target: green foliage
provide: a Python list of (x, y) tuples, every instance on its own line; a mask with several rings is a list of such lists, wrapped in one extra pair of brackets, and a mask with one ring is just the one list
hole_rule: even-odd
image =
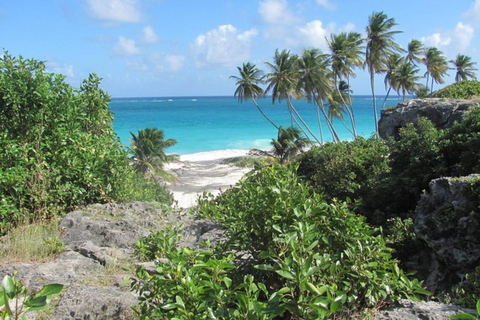
[(44, 63), (32, 59), (14, 58), (6, 52), (0, 60), (0, 235), (19, 222), (46, 219), (81, 205), (129, 198), (132, 194), (133, 171), (129, 164), (128, 157), (113, 129), (113, 114), (108, 110), (109, 95), (100, 88), (100, 79), (94, 74), (89, 75), (88, 79), (84, 80), (78, 90), (67, 84), (63, 76), (46, 72)]
[(417, 280), (410, 280), (399, 268), (384, 240), (375, 229), (370, 228), (361, 217), (351, 213), (346, 205), (336, 202), (328, 205), (319, 194), (314, 193), (299, 181), (294, 168), (272, 166), (247, 175), (236, 188), (228, 190), (214, 199), (205, 197), (200, 201), (199, 212), (200, 216), (218, 219), (227, 231), (229, 240), (220, 243), (217, 247), (198, 250), (179, 248), (175, 245), (179, 238), (179, 233), (174, 230), (164, 230), (137, 242), (136, 252), (148, 259), (167, 258), (156, 260), (157, 273), (151, 275), (139, 267), (131, 289), (139, 294), (139, 303), (135, 310), (142, 319), (189, 319), (193, 318), (242, 319), (321, 319), (339, 315), (350, 317), (363, 308), (377, 308), (402, 297), (415, 299), (417, 295), (428, 294)]
[(384, 141), (373, 138), (368, 139), (358, 138), (351, 142), (331, 143), (325, 145), (319, 148), (313, 148), (302, 155), (299, 161), (298, 174), (312, 184), (313, 188), (319, 193), (323, 194), (325, 198), (330, 200), (336, 198), (344, 201), (349, 198), (352, 199), (358, 199), (367, 196), (378, 183), (380, 176), (389, 170), (387, 163), (388, 150)]
[(453, 288), (452, 292), (450, 294), (451, 298), (451, 302), (457, 305), (462, 306), (468, 308), (475, 308), (476, 303), (478, 304), (478, 299), (480, 296), (480, 266), (474, 270), (470, 273), (466, 274), (464, 280), (460, 284)]
[(431, 94), (432, 97), (441, 98), (466, 99), (472, 98), (473, 97), (480, 96), (480, 82), (475, 80), (467, 80), (458, 82), (448, 86)]
[(23, 281), (17, 281), (14, 276), (5, 275), (0, 286), (0, 315), (1, 319), (27, 319), (26, 313), (32, 311), (38, 311), (45, 310), (51, 302), (53, 296), (59, 294), (63, 289), (63, 285), (59, 284), (50, 284), (45, 286), (36, 292), (28, 295), (27, 290)]
[(461, 122), (455, 123), (453, 127), (446, 131), (442, 141), (442, 152), (444, 153), (448, 168), (448, 175), (453, 176), (461, 176), (480, 172), (480, 159), (478, 151), (480, 148), (480, 107), (476, 107), (468, 110)]

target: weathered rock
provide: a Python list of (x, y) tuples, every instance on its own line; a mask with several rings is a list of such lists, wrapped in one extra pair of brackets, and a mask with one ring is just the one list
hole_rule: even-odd
[(453, 305), (447, 305), (432, 301), (426, 302), (417, 302), (401, 299), (396, 306), (381, 311), (374, 316), (374, 320), (445, 320), (449, 319), (449, 316), (465, 312), (474, 312), (471, 310), (466, 310)]
[(451, 127), (455, 121), (459, 121), (468, 108), (479, 105), (479, 101), (455, 99), (430, 98), (428, 99), (414, 99), (399, 103), (395, 109), (391, 110), (383, 110), (378, 124), (380, 137), (385, 139), (389, 137), (398, 138), (400, 128), (409, 123), (417, 124), (418, 117), (424, 117), (430, 120), (436, 127), (441, 129)]
[[(473, 203), (466, 192), (469, 182), (480, 179), (480, 174), (459, 178), (440, 178), (429, 182), (430, 193), (423, 195), (417, 206), (414, 222), (414, 227), (417, 237), (423, 240), (434, 253), (431, 271), (426, 283), (430, 290), (436, 291), (441, 283), (438, 278), (445, 278), (447, 287), (457, 282), (467, 273), (472, 271), (475, 267), (480, 265), (480, 218), (478, 204)], [(435, 272), (434, 264), (440, 264), (447, 270), (448, 279)], [(444, 269), (441, 273), (445, 273)]]
[[(17, 280), (24, 280), (28, 288), (36, 290), (49, 283), (59, 283), (65, 286), (55, 309), (46, 319), (134, 319), (131, 307), (136, 304), (136, 297), (126, 288), (121, 288), (120, 284), (130, 275), (120, 268), (126, 265), (138, 265), (133, 253), (134, 242), (152, 232), (170, 225), (180, 225), (185, 239), (178, 245), (196, 247), (204, 240), (216, 241), (225, 236), (219, 224), (212, 221), (203, 220), (181, 211), (172, 211), (163, 207), (156, 203), (140, 202), (134, 203), (95, 205), (67, 214), (60, 225), (67, 250), (52, 261), (39, 264), (13, 264), (5, 266), (0, 265), (0, 277), (17, 271)], [(146, 264), (150, 272), (156, 272), (155, 265)]]

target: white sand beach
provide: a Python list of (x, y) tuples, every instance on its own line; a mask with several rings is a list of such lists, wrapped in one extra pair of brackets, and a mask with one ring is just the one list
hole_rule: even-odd
[(248, 150), (221, 150), (216, 151), (196, 153), (181, 156), (180, 161), (172, 163), (166, 164), (165, 168), (171, 171), (177, 176), (177, 180), (172, 183), (168, 183), (167, 187), (173, 194), (178, 206), (182, 208), (188, 208), (196, 205), (197, 197), (206, 191), (216, 195), (236, 184), (251, 169), (247, 168), (241, 168), (222, 163), (223, 159), (235, 157), (248, 156)]

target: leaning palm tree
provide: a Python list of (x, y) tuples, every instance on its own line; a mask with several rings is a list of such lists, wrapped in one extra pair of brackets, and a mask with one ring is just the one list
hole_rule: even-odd
[(479, 69), (475, 68), (475, 66), (476, 62), (472, 62), (471, 57), (461, 54), (458, 54), (455, 60), (450, 60), (450, 62), (455, 67), (451, 69), (456, 70), (456, 72), (455, 81), (458, 82), (470, 79), (472, 79), (476, 80), (477, 78), (475, 72)]
[(273, 156), (282, 164), (287, 163), (296, 155), (301, 152), (303, 152), (303, 149), (311, 144), (311, 143), (307, 138), (303, 137), (301, 132), (299, 129), (292, 127), (287, 128), (280, 126), (277, 139), (272, 139), (271, 143), (273, 147), (272, 152)]
[(299, 79), (297, 85), (297, 92), (309, 102), (313, 102), (317, 110), (317, 117), (320, 133), (320, 143), (323, 144), (323, 136), (322, 123), (320, 117), (320, 111), (325, 118), (328, 127), (332, 134), (334, 130), (331, 123), (328, 118), (323, 105), (323, 101), (322, 97), (328, 94), (332, 89), (331, 77), (330, 76), (331, 73), (328, 67), (328, 56), (322, 53), (317, 49), (304, 49), (298, 63), (299, 69)]
[(408, 44), (407, 53), (405, 59), (410, 62), (414, 64), (420, 63), (424, 63), (423, 62), (422, 56), (424, 55), (424, 48), (422, 42), (418, 40), (414, 39), (412, 39)]
[(155, 175), (158, 175), (169, 180), (174, 177), (163, 169), (163, 164), (174, 161), (178, 159), (178, 155), (168, 154), (165, 153), (165, 149), (174, 145), (178, 142), (174, 139), (164, 139), (164, 133), (162, 130), (155, 128), (147, 128), (145, 129), (139, 130), (137, 135), (131, 132), (130, 133), (132, 138), (130, 142), (131, 146), (129, 150), (132, 155), (131, 158), (134, 169), (139, 172), (148, 177)]
[(424, 63), (427, 70), (425, 74), (427, 81), (426, 86), (428, 87), (429, 78), (431, 82), (430, 91), (431, 93), (433, 90), (433, 84), (434, 80), (437, 84), (443, 84), (444, 82), (443, 76), (447, 75), (448, 65), (447, 60), (443, 54), (440, 50), (434, 47), (431, 47), (425, 50)]
[(374, 12), (369, 18), (369, 22), (366, 29), (367, 33), (366, 44), (366, 54), (365, 63), (368, 69), (370, 76), (370, 81), (373, 99), (373, 105), (376, 133), (378, 137), (378, 118), (375, 91), (375, 83), (374, 78), (375, 74), (384, 72), (386, 61), (389, 55), (397, 51), (401, 52), (402, 50), (400, 46), (394, 41), (394, 36), (400, 32), (393, 29), (397, 24), (393, 18), (389, 18), (384, 12)]
[(237, 67), (240, 76), (233, 76), (229, 77), (236, 80), (237, 89), (233, 95), (241, 102), (251, 99), (259, 111), (266, 120), (270, 123), (278, 130), (278, 126), (265, 114), (258, 104), (256, 100), (259, 97), (263, 96), (264, 93), (262, 88), (257, 84), (261, 83), (263, 72), (257, 68), (254, 64), (248, 62), (243, 64), (242, 68)]
[(330, 95), (329, 95), (327, 99), (329, 104), (328, 113), (328, 117), (332, 123), (333, 122), (333, 118), (338, 119), (349, 132), (355, 137), (355, 133), (351, 130), (345, 122), (343, 116), (345, 112), (345, 108), (351, 103), (350, 98), (351, 100), (351, 91), (349, 86), (346, 81), (342, 80), (338, 84), (337, 90), (332, 91)]
[(299, 78), (298, 67), (298, 56), (290, 53), (290, 51), (285, 50), (280, 51), (276, 49), (273, 63), (267, 62), (266, 63), (271, 72), (265, 75), (265, 80), (268, 85), (265, 92), (271, 92), (272, 96), (272, 102), (280, 101), (286, 100), (292, 123), (294, 122), (307, 138), (308, 136), (297, 119), (298, 118), (305, 128), (316, 141), (321, 143), (305, 122), (293, 105), (292, 101), (292, 97), (298, 97), (298, 93), (297, 86)]
[(383, 102), (382, 109), (385, 109), (386, 103), (390, 93), (393, 88), (396, 92), (398, 87), (396, 74), (398, 66), (399, 66), (403, 59), (398, 53), (394, 53), (389, 56), (385, 65), (385, 75), (384, 82), (387, 93), (385, 97)]
[(406, 93), (412, 94), (412, 93), (416, 92), (420, 85), (416, 82), (421, 78), (417, 74), (419, 70), (414, 64), (408, 61), (404, 61), (397, 67), (396, 76), (397, 91), (402, 93), (403, 102), (405, 101)]

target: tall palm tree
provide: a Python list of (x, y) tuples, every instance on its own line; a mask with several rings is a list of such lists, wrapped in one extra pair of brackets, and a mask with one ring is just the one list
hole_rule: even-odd
[(337, 90), (332, 91), (328, 98), (329, 107), (328, 110), (328, 117), (331, 122), (333, 118), (338, 119), (351, 134), (355, 136), (354, 132), (350, 129), (346, 123), (345, 123), (343, 115), (345, 110), (344, 106), (350, 104), (351, 95), (351, 91), (349, 86), (346, 81), (340, 80), (338, 84)]
[(422, 56), (424, 55), (424, 48), (422, 42), (416, 39), (412, 39), (408, 44), (407, 53), (405, 59), (410, 62), (414, 64), (420, 63), (424, 63), (423, 62)]
[(403, 101), (405, 101), (406, 93), (412, 94), (412, 93), (416, 92), (420, 85), (416, 82), (421, 78), (415, 74), (417, 74), (419, 70), (414, 64), (408, 61), (403, 61), (397, 68), (396, 74), (397, 90), (399, 93), (402, 92)]
[(458, 54), (455, 60), (450, 60), (450, 62), (455, 67), (451, 69), (456, 70), (455, 82), (456, 81), (457, 82), (461, 81), (468, 80), (468, 78), (476, 80), (477, 78), (475, 72), (479, 69), (475, 68), (475, 66), (476, 62), (472, 62), (471, 57), (461, 54)]
[(280, 126), (277, 139), (272, 139), (271, 143), (273, 147), (272, 152), (276, 159), (281, 163), (287, 163), (296, 155), (300, 152), (302, 152), (305, 147), (311, 144), (307, 138), (303, 137), (300, 130), (296, 128), (292, 127), (287, 128)]
[(447, 75), (448, 65), (447, 60), (441, 51), (435, 47), (431, 47), (426, 49), (425, 53), (424, 60), (423, 60), (427, 70), (425, 74), (427, 81), (426, 85), (428, 88), (429, 77), (431, 81), (430, 92), (434, 91), (433, 90), (433, 84), (434, 80), (437, 84), (443, 84), (444, 82), (443, 76)]
[(275, 52), (274, 63), (266, 62), (271, 72), (265, 75), (265, 79), (268, 84), (266, 92), (271, 92), (272, 96), (272, 102), (280, 101), (286, 100), (292, 123), (293, 125), (293, 121), (308, 138), (308, 136), (298, 121), (297, 117), (306, 129), (315, 140), (319, 143), (321, 143), (305, 122), (293, 105), (291, 98), (294, 97), (298, 97), (298, 93), (297, 86), (299, 78), (298, 61), (299, 60), (298, 56), (290, 53), (290, 51), (285, 50), (279, 51), (278, 48)]
[[(361, 66), (363, 63), (362, 54), (363, 56), (362, 46), (363, 40), (360, 34), (355, 32), (345, 33), (346, 32), (338, 34), (331, 34), (330, 38), (327, 42), (330, 50), (330, 56), (334, 80), (334, 85), (337, 90), (339, 88), (338, 83), (343, 79), (347, 79), (347, 85), (349, 85), (350, 77), (356, 77), (353, 68)], [(345, 111), (349, 114), (354, 134), (356, 137), (356, 129), (353, 109), (349, 93), (348, 95), (350, 102), (342, 101), (345, 106)], [(342, 94), (338, 93), (338, 97), (343, 98)]]
[(251, 99), (259, 111), (265, 119), (269, 122), (278, 130), (278, 126), (265, 114), (258, 104), (256, 100), (259, 97), (263, 96), (264, 92), (262, 88), (258, 85), (261, 81), (263, 74), (263, 72), (254, 65), (249, 62), (243, 64), (242, 68), (237, 67), (240, 76), (233, 76), (229, 77), (236, 80), (237, 89), (233, 95), (241, 102)]
[(131, 132), (130, 133), (132, 138), (130, 142), (131, 146), (129, 150), (132, 155), (131, 158), (135, 170), (147, 176), (157, 174), (166, 178), (171, 178), (170, 174), (163, 170), (163, 164), (174, 161), (178, 159), (178, 155), (168, 154), (165, 153), (165, 149), (174, 145), (178, 142), (174, 139), (164, 139), (164, 133), (162, 130), (155, 128), (147, 128), (139, 130), (137, 135)]
[(373, 104), (375, 123), (376, 133), (378, 137), (378, 118), (375, 91), (375, 83), (374, 78), (375, 74), (384, 72), (387, 58), (393, 53), (402, 51), (401, 47), (394, 41), (394, 36), (400, 32), (393, 29), (397, 24), (393, 18), (389, 18), (384, 12), (374, 12), (369, 18), (369, 22), (366, 29), (367, 33), (366, 44), (366, 52), (365, 63), (368, 69), (370, 76), (370, 81), (373, 99)]
[(331, 90), (331, 73), (328, 67), (328, 55), (323, 54), (317, 49), (304, 49), (299, 60), (299, 79), (297, 85), (297, 91), (309, 102), (313, 102), (317, 110), (317, 117), (320, 133), (320, 143), (323, 144), (323, 131), (320, 116), (321, 111), (325, 118), (330, 131), (332, 132), (331, 124), (325, 112), (323, 105), (323, 97), (327, 95)]
[(403, 59), (398, 53), (394, 53), (389, 56), (385, 65), (385, 76), (384, 80), (385, 88), (387, 91), (386, 97), (385, 97), (383, 102), (382, 109), (385, 109), (386, 103), (390, 93), (393, 88), (396, 92), (398, 87), (397, 82), (397, 78), (396, 73), (399, 65)]

